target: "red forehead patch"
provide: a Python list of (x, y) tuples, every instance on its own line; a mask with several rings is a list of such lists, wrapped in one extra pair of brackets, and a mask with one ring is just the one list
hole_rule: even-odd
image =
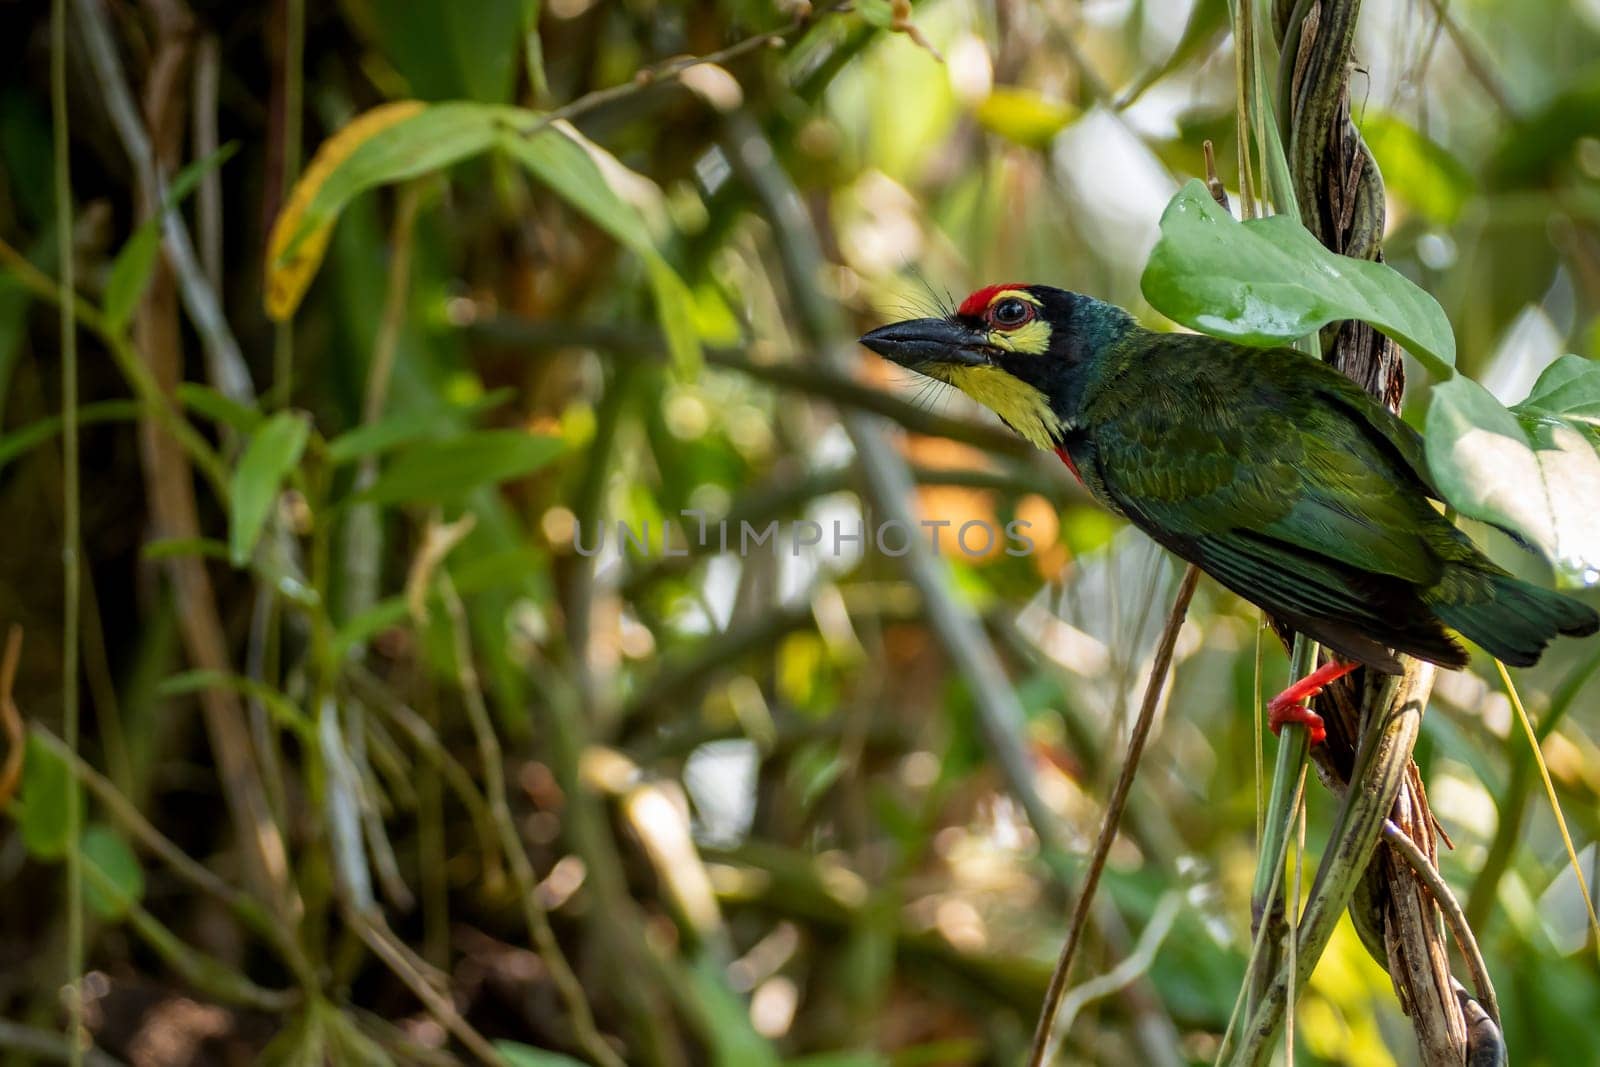
[(976, 290), (964, 299), (957, 310), (959, 315), (971, 317), (981, 317), (997, 293), (1007, 290), (1028, 288), (1028, 283), (1005, 283), (986, 287)]

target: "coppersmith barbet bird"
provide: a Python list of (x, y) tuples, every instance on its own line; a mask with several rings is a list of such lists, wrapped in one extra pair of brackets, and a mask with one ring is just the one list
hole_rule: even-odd
[(1554, 636), (1595, 634), (1600, 616), (1581, 602), (1517, 579), (1488, 559), (1429, 501), (1438, 499), (1417, 433), (1336, 369), (1288, 348), (1254, 348), (1206, 336), (1149, 331), (1120, 308), (1086, 296), (1042, 285), (1006, 284), (978, 289), (947, 317), (909, 320), (881, 327), (861, 337), (862, 344), (899, 365), (955, 387), (990, 409), (1023, 438), (1061, 457), (1095, 499), (1234, 592), (1342, 656), (1291, 686), (1268, 704), (1273, 730), (1288, 722), (1306, 723), (1313, 741), (1321, 740), (1322, 722), (1303, 702), (1358, 665), (1398, 674), (1397, 651), (1452, 669), (1466, 666), (1468, 655), (1446, 629), (1452, 628), (1510, 666), (1531, 666)]

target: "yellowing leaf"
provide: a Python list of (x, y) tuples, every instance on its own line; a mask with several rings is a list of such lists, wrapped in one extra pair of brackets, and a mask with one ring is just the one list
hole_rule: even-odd
[(1050, 99), (1032, 90), (1013, 87), (997, 87), (975, 108), (974, 117), (989, 131), (1025, 147), (1042, 148), (1078, 117), (1078, 111), (1067, 103)]
[(332, 229), (333, 217), (315, 223), (307, 233), (300, 233), (314, 199), (339, 166), (375, 135), (423, 112), (427, 106), (419, 101), (400, 101), (376, 107), (355, 118), (321, 146), (298, 181), (276, 219), (269, 239), (265, 307), (270, 318), (281, 321), (291, 317), (323, 258)]

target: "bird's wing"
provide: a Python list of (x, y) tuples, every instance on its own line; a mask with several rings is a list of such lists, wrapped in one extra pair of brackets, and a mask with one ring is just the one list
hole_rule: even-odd
[[(1299, 381), (1233, 360), (1213, 362), (1201, 373), (1141, 374), (1139, 397), (1100, 420), (1094, 431), (1094, 471), (1110, 501), (1153, 537), (1247, 598), (1368, 663), (1391, 659), (1375, 648), (1373, 638), (1392, 646), (1425, 645), (1448, 657), (1453, 649), (1414, 591), (1438, 580), (1442, 567), (1423, 534), (1425, 493), (1383, 433), (1352, 411), (1309, 388), (1279, 388), (1278, 380)], [(1292, 370), (1317, 377), (1321, 369), (1306, 361)]]

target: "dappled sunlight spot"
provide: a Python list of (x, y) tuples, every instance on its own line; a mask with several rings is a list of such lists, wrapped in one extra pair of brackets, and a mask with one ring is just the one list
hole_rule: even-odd
[(694, 929), (697, 937), (708, 937), (721, 928), (722, 919), (712, 885), (692, 840), (687, 799), (676, 782), (658, 781), (634, 787), (625, 797), (622, 808), (678, 912)]
[(535, 888), (542, 908), (548, 911), (558, 910), (577, 893), (586, 879), (587, 868), (582, 859), (574, 855), (567, 855), (559, 859), (548, 874)]
[(1033, 544), (1032, 556), (1036, 573), (1047, 581), (1057, 579), (1071, 562), (1071, 551), (1061, 539), (1060, 518), (1056, 506), (1040, 494), (1025, 494), (1017, 503), (1015, 513), (1021, 531)]
[(1512, 713), (1510, 701), (1503, 691), (1490, 688), (1486, 681), (1471, 671), (1438, 672), (1434, 685), (1434, 699), (1452, 706), (1466, 716), (1476, 718), (1488, 732), (1503, 740), (1510, 736)]
[(233, 1025), (233, 1016), (224, 1009), (214, 1005), (204, 1005), (185, 997), (177, 997), (160, 1002), (146, 1014), (140, 1027), (127, 1046), (129, 1062), (135, 1067), (157, 1067), (190, 1062), (202, 1054), (202, 1047), (207, 1040), (227, 1034)]
[(993, 88), (994, 75), (988, 42), (971, 32), (960, 34), (946, 51), (946, 66), (950, 87), (956, 98), (970, 107), (986, 98)]
[(1319, 1055), (1332, 1061), (1365, 1067), (1393, 1067), (1395, 1061), (1386, 1049), (1377, 1016), (1379, 1012), (1397, 1014), (1389, 977), (1366, 951), (1347, 916), (1340, 919), (1311, 978), (1308, 989), (1300, 1004), (1302, 1025), (1296, 1027), (1296, 1033)]
[[(1589, 940), (1589, 914), (1577, 874), (1569, 863), (1562, 862), (1545, 890), (1538, 898), (1538, 918), (1556, 951), (1564, 955), (1572, 955), (1584, 950)], [(1591, 842), (1579, 850), (1578, 860), (1588, 879), (1594, 879), (1597, 868), (1597, 845)], [(1550, 748), (1546, 741), (1547, 758)]]
[(781, 1037), (790, 1030), (799, 1002), (799, 989), (795, 982), (785, 976), (779, 975), (769, 979), (756, 988), (752, 997), (749, 1011), (751, 1023), (756, 1032), (769, 1039)]
[(851, 908), (859, 908), (866, 903), (870, 895), (870, 888), (864, 879), (846, 865), (846, 858), (839, 852), (828, 852), (817, 856), (818, 872), (822, 883), (827, 892), (839, 903)]
[(711, 862), (706, 865), (714, 889), (719, 899), (728, 902), (757, 901), (770, 889), (773, 879), (769, 872), (753, 866), (742, 866), (726, 863)]
[(757, 775), (760, 757), (756, 745), (747, 739), (727, 739), (708, 742), (697, 747), (688, 755), (683, 772), (683, 781), (696, 813), (696, 835), (701, 841), (719, 846), (731, 846), (740, 842), (748, 832), (755, 815)]
[(625, 610), (619, 616), (620, 626), (618, 637), (618, 647), (624, 657), (635, 660), (647, 659), (655, 654), (656, 646), (654, 635), (650, 628), (641, 623), (631, 611)]
[(906, 263), (919, 261), (923, 252), (924, 236), (920, 204), (908, 190), (880, 171), (868, 171), (851, 186), (840, 193), (839, 244), (846, 264), (866, 276), (880, 276), (900, 270)]
[(571, 545), (577, 525), (576, 517), (572, 510), (562, 505), (555, 505), (545, 511), (540, 518), (540, 529), (547, 543), (553, 548), (565, 548)]
[(987, 947), (989, 939), (987, 929), (982, 917), (976, 908), (963, 898), (947, 897), (938, 903), (935, 910), (934, 925), (941, 936), (955, 948), (968, 952), (978, 952)]
[(747, 993), (774, 975), (794, 957), (801, 944), (800, 929), (794, 922), (784, 920), (777, 923), (772, 930), (758, 941), (742, 956), (732, 962), (727, 969), (729, 985), (735, 992)]
[(705, 436), (712, 424), (711, 415), (702, 397), (695, 391), (685, 388), (676, 388), (669, 391), (663, 405), (663, 417), (668, 430), (677, 439), (688, 441), (697, 440)]
[(1083, 676), (1099, 676), (1106, 671), (1110, 663), (1110, 650), (1106, 644), (1057, 616), (1049, 609), (1048, 590), (1041, 590), (1020, 613), (1016, 621), (1019, 631), (1050, 659), (1075, 674)]
[(941, 768), (939, 759), (934, 753), (924, 750), (915, 750), (902, 757), (899, 764), (899, 778), (906, 787), (914, 790), (921, 791), (932, 787), (938, 779)]
[(590, 745), (584, 749), (579, 758), (578, 770), (580, 779), (587, 788), (609, 795), (620, 795), (632, 786), (640, 777), (640, 769), (628, 756), (616, 749), (598, 745)]
[(1564, 336), (1544, 310), (1534, 303), (1524, 307), (1503, 334), (1486, 368), (1477, 375), (1479, 383), (1504, 405), (1511, 405), (1526, 397), (1541, 374), (1563, 351)]
[[(1463, 834), (1485, 841), (1495, 832), (1498, 821), (1495, 799), (1470, 769), (1453, 761), (1445, 761), (1435, 769), (1428, 785), (1430, 805), (1445, 823), (1459, 850), (1470, 844)], [(1471, 857), (1463, 853), (1457, 858), (1469, 867)]]
[(1592, 790), (1600, 777), (1600, 769), (1593, 766), (1586, 758), (1585, 752), (1569, 737), (1561, 731), (1555, 731), (1542, 740), (1541, 745), (1546, 764), (1553, 778), (1565, 782), (1582, 782)]

